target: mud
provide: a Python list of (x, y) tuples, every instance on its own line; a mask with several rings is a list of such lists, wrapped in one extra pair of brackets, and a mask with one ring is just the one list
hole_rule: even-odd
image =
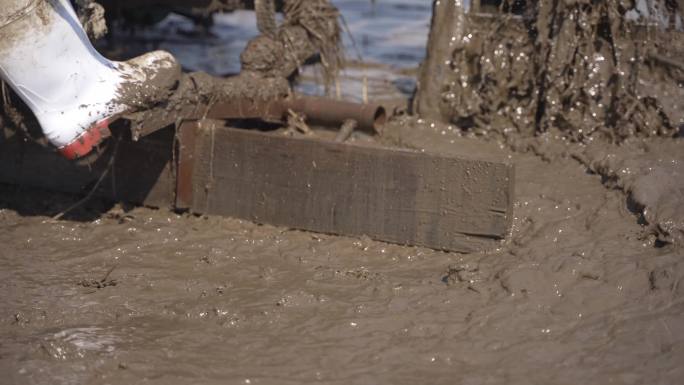
[(81, 24), (91, 40), (97, 40), (107, 35), (108, 29), (105, 17), (105, 9), (98, 3), (92, 0), (78, 0), (77, 5), (78, 17)]
[(3, 187), (0, 265), (3, 317), (0, 367), (9, 383), (209, 383), (417, 383), (429, 378), (431, 383), (588, 383), (676, 383), (682, 375), (684, 332), (681, 247), (658, 244), (648, 225), (639, 225), (639, 215), (629, 211), (623, 191), (608, 188), (600, 175), (590, 173), (575, 157), (559, 155), (545, 160), (532, 153), (511, 153), (496, 143), (462, 137), (452, 130), (425, 122), (400, 126), (394, 131), (406, 146), (462, 155), (465, 148), (482, 156), (493, 153), (509, 157), (517, 164), (515, 219), (510, 239), (493, 253), (463, 255), (295, 231), (222, 218), (184, 216), (151, 209), (103, 206), (98, 201), (80, 209), (84, 222), (54, 222), (48, 217), (69, 204), (69, 198)]
[(673, 243), (681, 245), (684, 240), (684, 171), (684, 139), (675, 140), (657, 140), (646, 142), (631, 142), (618, 147), (610, 147), (594, 145), (588, 147), (584, 153), (577, 157), (591, 170), (603, 176), (606, 186), (620, 189), (628, 195), (629, 203), (641, 216), (642, 223), (648, 225), (661, 243)]
[[(265, 76), (275, 76), (288, 77), (317, 52), (320, 56), (320, 61), (329, 83), (337, 75), (343, 62), (340, 36), (341, 30), (338, 20), (339, 14), (338, 10), (326, 0), (303, 1), (299, 0), (286, 0), (283, 9), (284, 21), (279, 28), (275, 28), (275, 9), (272, 2), (257, 1), (257, 23), (265, 32), (260, 36), (250, 41), (241, 56), (242, 71), (256, 72)], [(273, 13), (269, 15), (265, 15), (267, 8), (270, 2)]]
[(47, 1), (29, 0), (5, 0), (0, 11), (0, 26), (3, 30), (0, 42), (0, 53), (4, 54), (18, 44), (24, 38), (27, 31), (39, 31), (44, 30), (49, 21), (49, 13), (46, 8), (51, 6)]
[(0, 26), (5, 26), (22, 18), (34, 9), (35, 9), (38, 4), (38, 0), (7, 0), (3, 2), (3, 8), (0, 12)]
[(149, 109), (161, 103), (165, 103), (173, 95), (181, 80), (181, 67), (170, 54), (159, 55), (150, 64), (144, 57), (138, 58), (119, 64), (117, 69), (122, 75), (123, 81), (117, 90), (117, 96), (113, 103), (127, 106), (128, 110), (132, 112)]
[[(681, 254), (683, 138), (629, 136), (615, 143), (602, 135), (580, 140), (559, 129), (537, 132), (532, 118), (530, 130), (511, 135), (495, 134), (500, 125), (477, 123), (484, 131), (431, 120), (404, 118), (385, 128), (381, 142), (458, 156), (504, 157), (516, 164), (515, 216), (510, 237), (493, 252), (468, 255), (378, 243), (365, 238), (346, 238), (294, 231), (226, 218), (190, 216), (94, 201), (77, 209), (73, 222), (49, 219), (80, 198), (0, 185), (0, 372), (9, 384), (75, 383), (242, 384), (324, 383), (329, 384), (501, 383), (514, 384), (677, 384), (684, 376), (684, 266)], [(203, 97), (218, 92), (204, 74), (186, 75), (178, 86), (206, 91), (194, 93)], [(656, 65), (658, 75), (666, 76), (664, 66)]]
[[(328, 85), (339, 71), (342, 61), (338, 10), (326, 0), (307, 1), (289, 0), (283, 3), (284, 21), (278, 28), (250, 40), (241, 55), (241, 71), (239, 75), (226, 78), (217, 78), (203, 72), (187, 74), (172, 79), (168, 76), (158, 76), (158, 81), (150, 82), (151, 86), (142, 90), (138, 87), (131, 87), (132, 92), (122, 92), (121, 102), (132, 107), (126, 118), (130, 120), (134, 138), (177, 122), (168, 120), (168, 116), (189, 117), (201, 117), (196, 109), (204, 109), (216, 102), (227, 100), (275, 100), (290, 94), (289, 78), (293, 77), (301, 66), (313, 56), (319, 56)], [(259, 11), (263, 14), (265, 3), (259, 1)], [(276, 15), (260, 15), (262, 19)], [(171, 80), (176, 83), (169, 87)], [(271, 11), (276, 10), (271, 3)]]
[(127, 113), (124, 118), (129, 121), (132, 134), (134, 139), (147, 135), (155, 131), (173, 124), (178, 124), (180, 117), (191, 117), (200, 118), (208, 111), (208, 107), (219, 101), (226, 100), (237, 100), (246, 99), (256, 101), (270, 101), (286, 97), (290, 92), (290, 87), (287, 79), (280, 77), (265, 77), (246, 72), (238, 76), (222, 79), (217, 78), (202, 72), (182, 74), (176, 87), (170, 89), (170, 95), (160, 102), (138, 108), (135, 112)]
[[(682, 75), (682, 33), (656, 22), (656, 16), (635, 19), (636, 2), (626, 6), (618, 1), (596, 2), (556, 2), (527, 2), (527, 8), (521, 14), (468, 14), (464, 21), (458, 2), (437, 2), (435, 8), (441, 8), (444, 14), (461, 12), (461, 16), (433, 20), (433, 41), (445, 40), (429, 48), (415, 107), (429, 117), (451, 122), (464, 129), (501, 136), (521, 135), (528, 136), (553, 130), (574, 141), (587, 142), (596, 136), (613, 141), (620, 141), (630, 137), (673, 136), (684, 119)], [(672, 8), (662, 8), (657, 15), (678, 20), (679, 12)]]

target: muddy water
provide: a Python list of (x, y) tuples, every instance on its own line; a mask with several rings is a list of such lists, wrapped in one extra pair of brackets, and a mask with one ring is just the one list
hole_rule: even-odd
[[(144, 382), (158, 384), (329, 384), (502, 383), (525, 384), (677, 384), (684, 378), (684, 250), (655, 227), (678, 223), (683, 191), (680, 181), (684, 150), (682, 139), (636, 140), (618, 147), (584, 148), (547, 136), (516, 147), (461, 136), (455, 128), (422, 122), (395, 123), (384, 140), (436, 152), (458, 155), (497, 153), (509, 157), (517, 166), (515, 217), (510, 239), (494, 252), (466, 255), (295, 231), (224, 218), (176, 215), (165, 210), (113, 206), (95, 201), (81, 208), (70, 222), (49, 219), (79, 198), (3, 186), (0, 192), (0, 382), (12, 384), (127, 384)], [(660, 216), (645, 215), (638, 205), (652, 207)]]
[[(385, 244), (369, 240), (319, 235), (253, 224), (233, 219), (180, 216), (161, 210), (112, 208), (99, 217), (98, 205), (83, 209), (79, 215), (87, 221), (53, 221), (47, 216), (67, 207), (71, 198), (4, 188), (0, 262), (1, 320), (0, 368), (7, 383), (89, 383), (118, 384), (145, 382), (164, 384), (205, 383), (394, 383), (535, 383), (584, 384), (678, 383), (684, 373), (684, 289), (680, 282), (684, 272), (681, 247), (666, 245), (658, 249), (651, 232), (628, 207), (622, 191), (610, 189), (573, 157), (541, 158), (535, 155), (509, 154), (518, 167), (514, 227), (510, 240), (493, 253), (463, 255)], [(444, 153), (502, 151), (496, 144), (467, 139), (426, 124), (395, 128), (407, 144), (417, 148), (430, 147)]]

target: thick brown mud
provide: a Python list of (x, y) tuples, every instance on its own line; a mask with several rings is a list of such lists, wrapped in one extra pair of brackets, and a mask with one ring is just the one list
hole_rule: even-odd
[[(466, 103), (451, 103), (452, 108), (470, 108), (468, 102), (510, 100), (509, 106), (486, 102), (447, 124), (405, 118), (388, 126), (380, 140), (388, 144), (459, 156), (505, 158), (516, 164), (515, 213), (511, 235), (493, 252), (474, 254), (449, 253), (377, 242), (364, 238), (346, 238), (290, 230), (227, 218), (179, 215), (168, 211), (128, 207), (93, 201), (72, 213), (69, 222), (50, 219), (79, 198), (0, 185), (0, 372), (5, 383), (197, 384), (416, 384), (550, 384), (677, 384), (684, 376), (683, 196), (684, 139), (674, 137), (674, 125), (661, 132), (618, 131), (615, 126), (597, 128), (602, 135), (575, 136), (577, 130), (547, 129), (535, 115), (537, 99), (510, 97), (526, 90), (524, 72), (503, 87), (487, 81), (478, 89), (456, 89)], [(640, 96), (630, 116), (662, 124), (664, 113), (672, 124), (681, 114), (678, 98), (660, 98), (657, 106)], [(185, 75), (178, 87), (200, 97), (246, 90), (228, 83), (217, 85), (202, 75)], [(680, 76), (678, 70), (654, 64), (652, 76)], [(275, 79), (270, 86), (253, 88), (252, 92), (280, 92), (288, 87)], [(680, 82), (658, 89), (646, 82), (641, 84), (663, 94), (681, 92)], [(507, 72), (483, 66), (489, 75), (506, 80)], [(590, 110), (583, 109), (576, 121), (594, 122)], [(470, 53), (465, 46), (463, 70), (481, 71), (478, 66), (466, 66)], [(368, 136), (355, 132), (349, 140), (370, 140)], [(575, 116), (563, 107), (557, 116)], [(617, 133), (616, 145), (608, 133)]]
[[(82, 221), (52, 221), (49, 216), (67, 207), (71, 198), (3, 186), (0, 264), (1, 320), (0, 369), (8, 383), (140, 383), (359, 383), (509, 383), (606, 384), (654, 383), (675, 384), (684, 374), (684, 299), (682, 252), (678, 244), (659, 243), (651, 225), (642, 221), (638, 211), (631, 212), (623, 189), (631, 191), (637, 201), (647, 205), (652, 193), (639, 191), (638, 170), (633, 173), (637, 180), (614, 178), (615, 186), (586, 167), (583, 160), (555, 143), (539, 144), (537, 152), (512, 153), (502, 144), (463, 137), (448, 127), (421, 122), (396, 126), (388, 140), (443, 153), (509, 156), (517, 166), (515, 217), (511, 237), (494, 253), (466, 255), (274, 228), (226, 218), (182, 216), (161, 210), (116, 207), (106, 210), (96, 204), (81, 209)], [(641, 142), (639, 158), (658, 152), (657, 158), (684, 153), (681, 140), (673, 140), (667, 147)], [(626, 167), (633, 158), (603, 151), (604, 156)], [(670, 186), (662, 194), (673, 194)]]
[[(430, 42), (426, 61), (423, 65), (414, 109), (421, 115), (450, 122), (466, 130), (505, 137), (528, 136), (545, 132), (556, 132), (573, 141), (588, 142), (596, 138), (617, 142), (633, 137), (672, 136), (684, 122), (682, 101), (684, 97), (684, 50), (681, 30), (667, 26), (666, 20), (679, 20), (680, 14), (674, 4), (648, 11), (660, 16), (637, 18), (638, 2), (603, 1), (516, 2), (524, 8), (501, 14), (464, 14), (459, 1), (451, 2), (435, 2)], [(507, 11), (508, 1), (502, 9)]]

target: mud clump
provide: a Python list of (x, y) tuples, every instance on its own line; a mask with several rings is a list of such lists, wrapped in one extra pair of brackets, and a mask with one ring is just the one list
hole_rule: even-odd
[(103, 6), (92, 0), (77, 0), (78, 10), (78, 18), (87, 34), (91, 40), (96, 40), (105, 36), (108, 32), (108, 30), (105, 18), (105, 10)]
[[(633, 137), (673, 136), (684, 119), (684, 69), (682, 62), (684, 51), (682, 33), (652, 23), (655, 17), (638, 19), (636, 4), (626, 5), (618, 1), (590, 2), (559, 1), (555, 2), (526, 2), (514, 12), (501, 15), (471, 14), (451, 18), (449, 49), (442, 47), (429, 49), (427, 62), (423, 65), (419, 88), (414, 107), (419, 114), (453, 123), (465, 130), (501, 136), (529, 136), (554, 130), (572, 141), (586, 142), (598, 136), (617, 142)], [(438, 87), (429, 85), (428, 77), (434, 76), (431, 61), (448, 63)], [(658, 11), (660, 16), (679, 17), (675, 8), (665, 8)], [(439, 27), (435, 16), (431, 34), (437, 33)], [(455, 7), (449, 1), (444, 7)], [(501, 9), (507, 10), (507, 2)]]
[(656, 237), (659, 244), (673, 244), (681, 246), (684, 242), (684, 207), (682, 203), (684, 196), (684, 141), (680, 139), (654, 139), (648, 142), (632, 142), (617, 146), (604, 146), (597, 144), (589, 145), (579, 158), (591, 171), (601, 175), (606, 186), (622, 190), (626, 193), (632, 210), (639, 213), (641, 222), (649, 228)]
[[(269, 9), (274, 12), (272, 7), (257, 8), (258, 25), (263, 34), (249, 42), (241, 57), (242, 70), (259, 73), (268, 76), (281, 76), (288, 77), (313, 55), (319, 53), (320, 61), (328, 81), (335, 77), (342, 66), (343, 58), (341, 43), (341, 30), (338, 22), (339, 12), (335, 7), (326, 0), (314, 0), (310, 1), (296, 0), (285, 0), (283, 7), (284, 20), (281, 26), (275, 28), (275, 14), (265, 14)], [(268, 1), (261, 1), (256, 4), (268, 3)]]

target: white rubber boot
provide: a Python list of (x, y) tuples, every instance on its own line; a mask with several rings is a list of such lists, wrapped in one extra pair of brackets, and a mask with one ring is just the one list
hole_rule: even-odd
[[(0, 0), (0, 75), (24, 101), (31, 109), (37, 118), (47, 139), (67, 158), (75, 159), (86, 155), (109, 134), (108, 125), (113, 118), (135, 106), (145, 105), (149, 98), (153, 98), (155, 87), (163, 87), (168, 78), (179, 75), (180, 69), (174, 58), (168, 53), (161, 51), (153, 52), (127, 62), (112, 62), (100, 55), (91, 44), (68, 0)], [(155, 81), (160, 73), (164, 73), (162, 81)]]

